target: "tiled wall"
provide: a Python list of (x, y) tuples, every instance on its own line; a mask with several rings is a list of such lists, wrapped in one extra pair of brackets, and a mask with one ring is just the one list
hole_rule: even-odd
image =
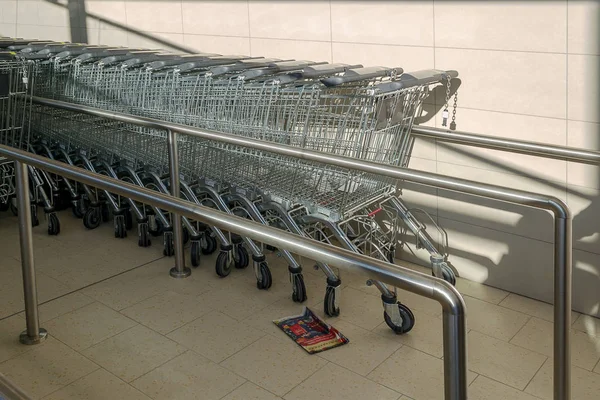
[[(233, 54), (242, 54), (402, 67), (406, 70), (430, 68), (459, 70), (463, 84), (459, 91), (457, 127), (461, 130), (600, 150), (600, 29), (600, 5), (598, 1), (459, 2), (447, 1), (304, 1), (143, 1), (87, 0), (84, 5), (89, 17), (76, 19), (72, 26), (66, 8), (44, 0), (0, 0), (0, 34), (70, 40), (72, 32), (86, 33), (89, 43), (176, 48)], [(422, 194), (407, 190), (405, 197), (415, 205), (428, 209), (448, 232), (453, 262), (463, 276), (548, 301), (552, 292), (552, 227), (549, 213), (423, 188)], [(575, 309), (600, 316), (600, 171), (598, 167), (419, 140), (414, 150), (410, 167), (449, 175), (554, 195), (568, 202), (574, 212), (574, 261)], [(439, 115), (426, 124), (440, 126)]]

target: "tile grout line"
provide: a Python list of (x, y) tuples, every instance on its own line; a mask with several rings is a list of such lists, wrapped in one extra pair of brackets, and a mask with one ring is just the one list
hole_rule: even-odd
[(304, 379), (296, 385), (291, 389), (285, 393), (281, 396), (278, 396), (282, 398), (283, 398), (291, 392), (313, 376), (315, 375), (322, 370), (328, 365), (331, 363), (327, 360), (323, 360), (327, 362), (323, 365), (323, 366), (313, 373), (308, 376), (308, 377)]
[(252, 57), (252, 42), (251, 27), (250, 8), (250, 0), (248, 0), (246, 1), (247, 5), (247, 9), (248, 25), (248, 34), (249, 50), (250, 54), (248, 55)]
[(544, 366), (548, 361), (552, 360), (552, 358), (546, 356), (546, 359), (538, 369), (536, 372), (526, 385), (522, 391), (526, 393), (527, 393), (526, 390), (538, 374)]
[[(520, 328), (507, 342), (507, 343), (515, 345), (511, 342), (523, 329), (524, 329), (534, 317), (530, 316), (528, 316), (528, 318), (525, 322)], [(527, 315), (526, 313), (525, 315)]]
[(333, 53), (334, 55), (333, 48), (333, 27), (332, 18), (333, 20), (332, 13), (332, 0), (329, 0), (329, 12), (330, 16), (329, 20), (330, 26), (330, 51), (331, 53), (330, 58), (332, 64), (333, 62)]

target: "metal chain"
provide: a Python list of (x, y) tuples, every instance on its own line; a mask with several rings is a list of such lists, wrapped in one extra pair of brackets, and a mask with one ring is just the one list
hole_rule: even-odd
[(450, 130), (456, 130), (456, 121), (457, 103), (458, 91), (456, 91), (454, 95), (454, 100), (452, 116), (452, 120), (450, 126)]
[(442, 126), (445, 127), (447, 126), (448, 114), (448, 104), (450, 97), (450, 84), (451, 86), (450, 80), (450, 76), (445, 77), (447, 81), (446, 90), (446, 94), (445, 105), (442, 114)]

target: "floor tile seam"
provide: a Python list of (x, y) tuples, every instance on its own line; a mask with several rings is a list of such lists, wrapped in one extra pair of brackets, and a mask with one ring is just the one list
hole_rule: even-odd
[[(169, 332), (165, 333), (158, 332), (157, 330), (144, 324), (141, 322), (138, 322), (159, 334), (169, 339), (178, 343), (180, 342), (178, 342), (168, 336), (176, 331), (185, 327), (195, 322), (199, 319), (204, 317), (210, 313), (218, 310), (215, 310), (211, 308), (205, 312), (198, 316), (188, 322), (185, 323), (181, 326), (171, 330)], [(238, 322), (240, 321), (235, 320)]]
[[(512, 386), (506, 384), (506, 383), (499, 381), (496, 379), (482, 374), (478, 374), (478, 377), (481, 376), (502, 385), (507, 386), (513, 389), (517, 389)], [(518, 390), (521, 392), (536, 398), (537, 399), (544, 400), (546, 399), (540, 398), (540, 397), (527, 392), (526, 393), (524, 388), (523, 390)], [(473, 384), (477, 378), (471, 383)], [(539, 368), (536, 374), (536, 376), (539, 371)], [(535, 376), (534, 374), (534, 378), (530, 379), (532, 380), (536, 377)], [(531, 381), (530, 381), (526, 387), (528, 386)]]
[(295, 389), (300, 386), (306, 381), (320, 372), (331, 363), (327, 360), (323, 360), (326, 361), (324, 365), (316, 370), (315, 372), (311, 374), (296, 385), (291, 389), (279, 397), (283, 398), (283, 399)]
[[(128, 316), (125, 314), (123, 314), (123, 310), (124, 311), (138, 305), (143, 302), (155, 297), (163, 295), (167, 292), (171, 291), (173, 292), (174, 291), (170, 289), (166, 289), (151, 295), (150, 296), (129, 305), (125, 307), (118, 309), (116, 309), (106, 304), (105, 305), (117, 312), (124, 315), (124, 316)], [(182, 295), (181, 293), (175, 292), (176, 293)], [(101, 302), (100, 300), (96, 300), (96, 301)], [(127, 317), (130, 318), (132, 317)]]
[(316, 355), (318, 356), (322, 359), (337, 366), (341, 367), (356, 374), (361, 376), (366, 379), (369, 379), (368, 376), (371, 373), (382, 364), (389, 359), (393, 353), (398, 350), (405, 345), (401, 343), (400, 347), (393, 352), (389, 356), (385, 357), (382, 361), (378, 363), (366, 373), (365, 374), (354, 371), (339, 363), (334, 361), (329, 360), (323, 357), (318, 354)]
[[(73, 350), (83, 355), (82, 352), (83, 352), (105, 341), (113, 338), (123, 333), (140, 325), (138, 322), (130, 319), (134, 324), (133, 326), (129, 327), (109, 336), (104, 337), (99, 341), (93, 344), (81, 349), (76, 349), (69, 345), (63, 341), (60, 341), (63, 343)], [(56, 335), (52, 335), (54, 338), (59, 340)]]
[(470, 329), (469, 332), (471, 332), (472, 331), (485, 336), (492, 339), (502, 342), (502, 343), (511, 345), (523, 350), (525, 350), (534, 354), (540, 356), (547, 358), (549, 358), (548, 356), (539, 352), (514, 343), (507, 342), (503, 340), (482, 332), (476, 329)]
[[(592, 370), (592, 372), (599, 374), (600, 376), (600, 359), (598, 362)], [(596, 368), (598, 370), (596, 373)]]
[(443, 353), (442, 356), (438, 356), (430, 353), (421, 349), (419, 349), (415, 347), (412, 345), (405, 343), (403, 343), (403, 347), (405, 346), (413, 350), (415, 350), (440, 360), (443, 360)]
[(55, 393), (67, 387), (68, 386), (73, 384), (85, 378), (101, 369), (103, 369), (100, 365), (99, 368), (98, 368), (87, 374), (65, 385), (45, 395), (40, 399), (43, 400), (48, 398)]
[[(266, 336), (273, 336), (269, 334), (269, 333), (261, 331), (262, 335), (258, 338), (242, 348), (224, 359), (216, 364), (235, 374), (239, 376), (238, 374), (228, 368), (224, 365), (222, 364), (224, 363), (228, 360), (247, 348), (260, 340)], [(194, 352), (194, 353), (199, 355), (209, 360), (214, 363), (215, 362), (211, 360), (207, 357), (192, 349), (189, 350)]]
[(529, 316), (528, 318), (523, 325), (519, 328), (515, 334), (511, 336), (511, 338), (506, 342), (513, 345), (512, 340), (520, 333), (529, 323), (535, 317)]
[(227, 392), (224, 396), (220, 397), (220, 399), (223, 399), (246, 383), (248, 382), (248, 380), (244, 378), (242, 378), (243, 380), (243, 382), (236, 386), (232, 389)]
[(531, 379), (529, 381), (525, 387), (522, 391), (528, 394), (532, 394), (528, 392), (527, 391), (527, 390), (532, 383), (533, 381), (547, 362), (549, 362), (553, 363), (553, 362), (552, 358), (548, 357), (547, 358), (538, 369)]

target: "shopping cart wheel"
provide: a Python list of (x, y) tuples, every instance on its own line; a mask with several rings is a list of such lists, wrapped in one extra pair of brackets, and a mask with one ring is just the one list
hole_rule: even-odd
[(115, 215), (114, 218), (114, 232), (115, 238), (126, 238), (127, 236), (126, 221), (126, 217), (123, 215)]
[(153, 236), (157, 237), (163, 234), (164, 230), (164, 226), (163, 226), (162, 222), (153, 215), (149, 215), (149, 233)]
[(249, 256), (247, 251), (245, 247), (244, 248), (242, 244), (237, 244), (235, 250), (234, 264), (236, 269), (242, 269), (246, 268), (249, 264)]
[(84, 226), (88, 229), (95, 229), (100, 225), (101, 221), (101, 217), (99, 207), (93, 206), (86, 211), (83, 218), (83, 222)]
[(164, 235), (164, 239), (163, 246), (164, 244), (163, 254), (166, 256), (172, 256), (175, 254), (174, 253), (173, 232), (169, 231), (165, 232), (164, 231), (163, 237)]
[(73, 203), (71, 207), (72, 211), (74, 217), (79, 219), (83, 218), (84, 214), (84, 212), (79, 202), (75, 202), (77, 203)]
[[(456, 277), (454, 271), (448, 266), (444, 264), (441, 267), (443, 278), (446, 281), (454, 286), (456, 285)], [(432, 271), (432, 276), (436, 276), (435, 275)]]
[(190, 256), (191, 260), (191, 264), (193, 267), (197, 267), (200, 265), (201, 245), (200, 241), (198, 240), (192, 240), (191, 245), (191, 250), (190, 248), (191, 254)]
[(292, 273), (292, 285), (293, 291), (292, 298), (294, 302), (301, 303), (307, 300), (306, 289), (302, 273)]
[(5, 202), (0, 202), (0, 211), (7, 211), (10, 207), (10, 201), (9, 199)]
[(201, 250), (202, 254), (207, 255), (213, 254), (217, 247), (217, 242), (215, 238), (207, 232), (205, 232), (204, 235), (202, 242), (202, 246)]
[(340, 314), (340, 309), (336, 305), (336, 292), (334, 286), (327, 286), (326, 291), (324, 302), (324, 313), (328, 316), (332, 317), (336, 317)]
[(402, 321), (401, 325), (398, 325), (394, 322), (391, 319), (384, 310), (384, 318), (387, 325), (397, 334), (403, 334), (407, 333), (414, 327), (415, 321), (415, 317), (411, 310), (407, 307), (399, 302), (397, 303)]
[(188, 230), (186, 230), (188, 229), (184, 227), (182, 228), (183, 236), (183, 244), (185, 245), (189, 242), (190, 238), (190, 235)]
[(225, 277), (229, 275), (231, 271), (231, 264), (229, 255), (227, 251), (221, 251), (217, 257), (215, 265), (216, 272), (219, 277)]
[(151, 245), (151, 241), (149, 235), (148, 227), (148, 223), (146, 222), (142, 222), (138, 224), (138, 245), (141, 247), (147, 247)]
[(14, 216), (18, 216), (18, 210), (14, 200), (12, 199), (11, 198), (9, 205), (9, 207), (11, 211)]
[(261, 290), (266, 290), (270, 288), (272, 284), (272, 276), (269, 268), (266, 262), (264, 261), (258, 265), (258, 271), (260, 278), (257, 279), (257, 288)]
[(37, 205), (33, 204), (31, 206), (31, 212), (32, 226), (35, 227), (39, 225), (38, 210)]
[(52, 212), (48, 214), (47, 213), (48, 230), (48, 234), (51, 235), (58, 235), (60, 232), (60, 222), (56, 214), (57, 213)]

